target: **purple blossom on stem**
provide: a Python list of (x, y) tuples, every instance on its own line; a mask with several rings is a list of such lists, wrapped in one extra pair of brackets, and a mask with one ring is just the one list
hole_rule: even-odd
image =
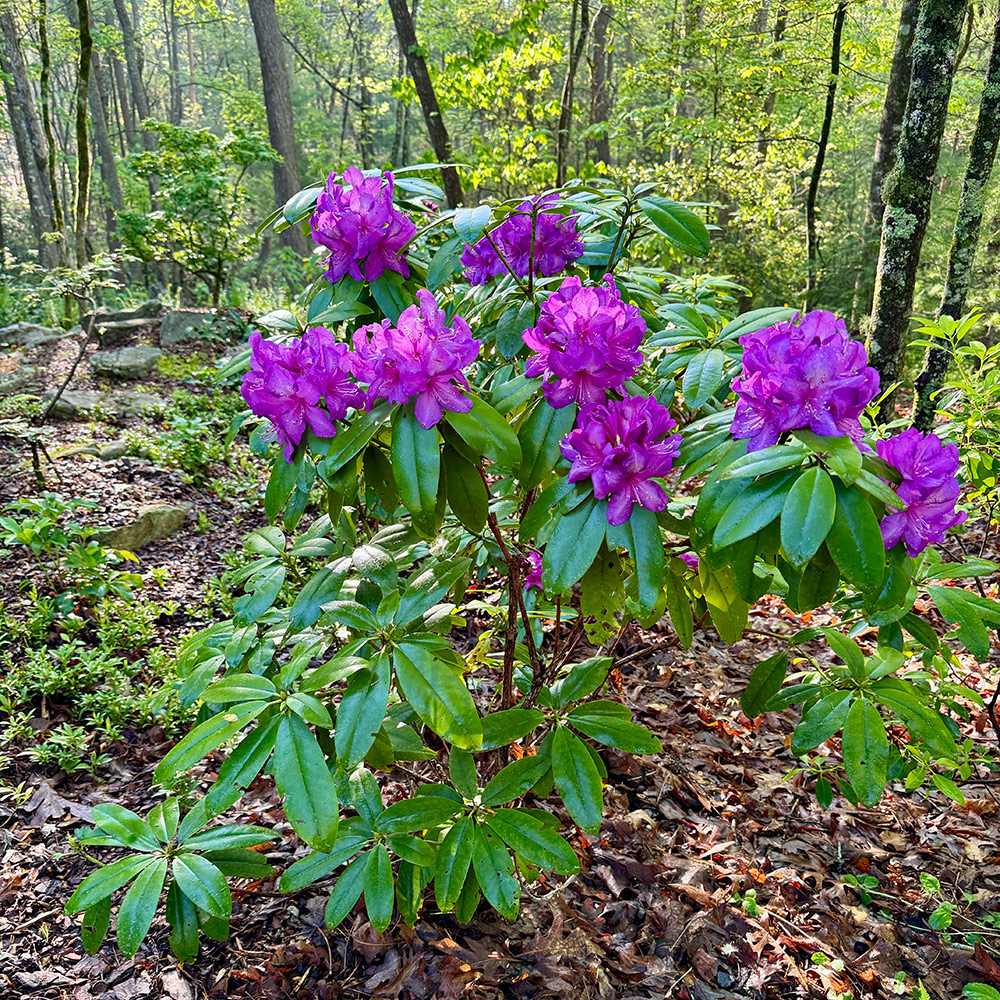
[(531, 551), (527, 554), (528, 570), (524, 582), (524, 591), (526, 592), (532, 588), (543, 589), (542, 577), (543, 567), (543, 562), (542, 555), (535, 551)]
[[(461, 259), (468, 280), (475, 285), (484, 284), (492, 278), (511, 272), (518, 278), (524, 278), (531, 272), (536, 276), (552, 276), (564, 270), (568, 263), (581, 255), (585, 249), (577, 233), (575, 212), (560, 216), (544, 209), (558, 203), (560, 197), (554, 192), (542, 197), (536, 196), (523, 202), (499, 225), (471, 246), (467, 245)], [(537, 207), (532, 241), (532, 206)]]
[(602, 286), (584, 287), (578, 277), (567, 278), (541, 307), (538, 324), (522, 333), (525, 344), (535, 352), (526, 365), (525, 374), (530, 377), (546, 376), (544, 395), (553, 407), (560, 408), (574, 402), (583, 405), (604, 401), (606, 389), (619, 390), (643, 363), (643, 353), (639, 350), (647, 327), (637, 307), (623, 301), (610, 275), (606, 275)]
[(667, 493), (653, 480), (668, 474), (679, 451), (681, 434), (669, 434), (677, 427), (668, 410), (653, 397), (637, 396), (584, 407), (578, 415), (575, 427), (561, 442), (562, 453), (572, 464), (568, 476), (570, 484), (590, 478), (596, 499), (609, 498), (607, 517), (610, 524), (619, 525), (629, 521), (635, 502), (652, 511), (664, 510), (668, 502)]
[(338, 344), (329, 330), (318, 327), (308, 330), (304, 336), (284, 343), (266, 340), (256, 331), (250, 335), (251, 368), (243, 378), (241, 392), (252, 412), (269, 420), (282, 447), (285, 460), (290, 461), (308, 426), (319, 437), (333, 438), (337, 432), (333, 419), (344, 419), (349, 406), (360, 406), (364, 394), (350, 379), (347, 344)]
[(327, 276), (334, 284), (347, 274), (358, 281), (375, 281), (387, 270), (398, 272), (406, 278), (409, 274), (408, 265), (402, 255), (404, 247), (416, 234), (416, 225), (393, 205), (394, 179), (392, 173), (367, 178), (355, 166), (345, 170), (338, 184), (336, 172), (330, 174), (324, 191), (319, 194), (316, 211), (310, 221), (314, 242), (330, 249), (327, 265)]
[(864, 345), (849, 338), (845, 324), (830, 312), (817, 310), (791, 320), (740, 337), (744, 350), (742, 373), (731, 385), (738, 398), (732, 429), (734, 438), (748, 438), (750, 452), (776, 444), (783, 432), (806, 429), (827, 437), (847, 436), (858, 443), (864, 434), (858, 417), (879, 390), (879, 376), (869, 365)]
[(444, 408), (456, 412), (469, 412), (473, 401), (461, 390), (469, 387), (462, 370), (476, 358), (482, 343), (472, 338), (469, 326), (460, 316), (454, 316), (450, 327), (446, 325), (446, 315), (437, 305), (431, 292), (422, 289), (417, 293), (419, 304), (408, 307), (401, 315), (395, 327), (387, 320), (360, 328), (353, 335), (354, 354), (352, 360), (352, 372), (359, 381), (368, 385), (367, 402), (369, 407), (379, 398), (402, 404), (415, 399), (415, 416), (422, 427), (428, 428), (440, 422)]
[(889, 510), (880, 523), (885, 547), (889, 550), (902, 539), (910, 556), (917, 556), (930, 545), (942, 542), (947, 530), (964, 522), (967, 518), (966, 513), (956, 511), (955, 506), (961, 489), (956, 476), (960, 459), (958, 447), (954, 444), (944, 445), (934, 433), (924, 434), (912, 428), (888, 440), (881, 440), (876, 443), (877, 455), (902, 473), (902, 482), (894, 489), (907, 506), (903, 511)]
[(699, 565), (699, 557), (693, 553), (682, 553), (678, 556), (693, 572), (697, 572)]

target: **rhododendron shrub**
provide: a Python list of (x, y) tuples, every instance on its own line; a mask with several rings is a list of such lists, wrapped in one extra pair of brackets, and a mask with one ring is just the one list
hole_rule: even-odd
[[(960, 648), (985, 660), (1000, 604), (944, 580), (993, 573), (991, 562), (952, 559), (951, 535), (963, 522), (957, 450), (933, 434), (889, 433), (870, 422), (880, 388), (862, 345), (833, 314), (775, 307), (727, 317), (725, 295), (678, 302), (677, 264), (710, 248), (701, 217), (644, 185), (623, 191), (601, 180), (500, 205), (429, 212), (428, 184), (350, 170), (285, 205), (276, 228), (305, 222), (329, 253), (325, 272), (289, 310), (262, 317), (246, 351), (223, 374), (242, 373), (254, 449), (273, 458), (263, 506), (269, 524), (249, 535), (232, 615), (189, 639), (180, 653), (180, 699), (200, 706), (199, 722), (159, 763), (153, 776), (169, 796), (144, 818), (113, 804), (94, 808), (94, 828), (79, 835), (80, 850), (113, 852), (73, 893), (68, 910), (84, 913), (85, 944), (98, 946), (116, 900), (118, 945), (129, 955), (139, 947), (164, 893), (171, 946), (183, 960), (196, 956), (200, 931), (224, 938), (232, 909), (228, 879), (265, 879), (267, 843), (288, 832), (226, 821), (225, 815), (255, 782), (273, 782), (300, 850), (276, 883), (288, 893), (331, 878), (325, 921), (333, 928), (360, 906), (376, 932), (435, 907), (467, 923), (484, 904), (513, 919), (523, 886), (544, 875), (548, 886), (590, 864), (588, 844), (601, 833), (608, 747), (620, 754), (656, 754), (660, 743), (621, 705), (616, 660), (626, 629), (666, 633), (688, 648), (696, 629), (713, 629), (727, 643), (754, 636), (762, 654), (741, 699), (748, 717), (802, 705), (789, 748), (827, 805), (836, 793), (870, 806), (884, 793), (923, 784), (960, 797), (948, 771), (969, 775), (982, 759), (960, 730), (977, 695), (949, 677)], [(755, 631), (749, 611), (767, 594), (785, 604), (786, 631)]]

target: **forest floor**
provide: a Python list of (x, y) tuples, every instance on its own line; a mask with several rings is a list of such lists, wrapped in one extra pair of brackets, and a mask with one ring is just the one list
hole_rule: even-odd
[[(484, 909), (465, 927), (427, 905), (415, 929), (396, 922), (380, 936), (359, 910), (333, 933), (322, 922), (331, 879), (290, 895), (277, 893), (276, 880), (234, 890), (233, 934), (225, 944), (203, 939), (199, 959), (182, 967), (172, 957), (161, 917), (134, 959), (124, 960), (109, 941), (94, 957), (83, 954), (78, 919), (64, 916), (61, 908), (90, 865), (67, 852), (67, 835), (88, 820), (91, 807), (111, 799), (143, 813), (154, 803), (149, 790), (153, 768), (173, 742), (160, 725), (126, 730), (97, 776), (73, 777), (10, 755), (0, 788), (24, 784), (31, 798), (0, 799), (0, 997), (196, 1000), (203, 997), (596, 998), (920, 997), (919, 984), (933, 1000), (955, 1000), (968, 982), (1000, 982), (1000, 805), (996, 785), (966, 784), (964, 807), (936, 792), (889, 790), (877, 809), (858, 808), (836, 793), (831, 809), (818, 806), (809, 776), (784, 777), (797, 763), (787, 748), (792, 714), (768, 714), (751, 723), (740, 711), (738, 697), (754, 664), (770, 651), (767, 638), (726, 646), (706, 627), (686, 651), (672, 644), (669, 631), (627, 634), (617, 649), (621, 699), (664, 743), (661, 756), (639, 759), (609, 750), (604, 823), (599, 838), (574, 835), (582, 872), (570, 880), (526, 887), (520, 920), (509, 922)], [(122, 523), (141, 503), (183, 501), (194, 505), (186, 529), (139, 552), (139, 572), (162, 566), (169, 572), (152, 599), (179, 605), (157, 623), (157, 640), (168, 645), (203, 622), (205, 586), (225, 570), (224, 554), (262, 520), (257, 484), (233, 475), (230, 496), (190, 485), (176, 472), (124, 457), (109, 463), (73, 454), (56, 461), (61, 493), (97, 500), (103, 523)], [(272, 784), (258, 781), (233, 816), (288, 831)], [(9, 446), (0, 479), (5, 498), (36, 495), (27, 449)], [(117, 438), (123, 424), (57, 423), (49, 452), (97, 437)], [(0, 599), (14, 607), (32, 571), (17, 553), (0, 558)], [(790, 632), (803, 622), (775, 599), (755, 610), (751, 624), (765, 632)], [(280, 870), (304, 849), (288, 834), (267, 854)], [(57, 702), (36, 706), (40, 729), (72, 714)], [(156, 378), (126, 386), (165, 394), (178, 383)], [(984, 741), (993, 738), (984, 714), (968, 724)], [(939, 926), (942, 904), (952, 904), (950, 927)], [(989, 690), (986, 674), (967, 680)], [(145, 418), (126, 418), (124, 426), (141, 426)]]

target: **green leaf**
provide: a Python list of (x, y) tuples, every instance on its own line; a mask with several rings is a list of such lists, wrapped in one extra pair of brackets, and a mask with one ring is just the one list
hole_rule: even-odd
[(396, 882), (396, 904), (401, 918), (408, 927), (414, 927), (419, 917), (422, 905), (422, 893), (426, 884), (424, 880), (427, 874), (426, 869), (401, 860), (398, 866)]
[(785, 500), (781, 515), (780, 534), (782, 546), (788, 559), (793, 565), (801, 566), (808, 562), (823, 543), (833, 523), (837, 507), (837, 500), (833, 481), (824, 469), (815, 466), (802, 473), (792, 486)]
[(194, 728), (164, 756), (154, 772), (154, 780), (159, 783), (166, 782), (180, 772), (190, 768), (241, 730), (267, 707), (266, 702), (250, 702), (207, 720)]
[(111, 863), (88, 875), (71, 896), (66, 905), (66, 913), (71, 914), (85, 910), (112, 894), (135, 877), (149, 865), (155, 862), (157, 858), (146, 855), (133, 855)]
[(969, 600), (964, 591), (957, 588), (950, 588), (938, 586), (927, 586), (927, 591), (945, 620), (958, 625), (957, 636), (970, 652), (979, 660), (984, 661), (989, 657), (991, 643), (989, 633), (979, 611)]
[(169, 944), (173, 954), (182, 961), (193, 961), (197, 956), (199, 948), (198, 921), (194, 904), (181, 891), (177, 883), (173, 882), (168, 890), (166, 902), (166, 920), (171, 929)]
[(276, 839), (276, 835), (270, 830), (263, 827), (246, 824), (231, 824), (209, 829), (195, 835), (185, 841), (185, 848), (199, 851), (222, 850), (260, 845)]
[(477, 750), (482, 742), (482, 723), (463, 678), (457, 675), (446, 662), (438, 658), (427, 648), (412, 642), (403, 642), (393, 651), (397, 680), (407, 700), (414, 710), (433, 732), (462, 749)]
[(931, 779), (936, 788), (947, 796), (961, 806), (965, 806), (965, 798), (960, 788), (952, 780), (941, 774), (932, 771)]
[(306, 450), (302, 445), (291, 462), (286, 461), (280, 448), (276, 453), (265, 492), (264, 504), (266, 516), (269, 522), (273, 524), (295, 488), (305, 460)]
[(593, 562), (605, 537), (607, 526), (606, 502), (599, 502), (592, 498), (585, 501), (573, 510), (561, 516), (546, 546), (543, 558), (543, 580), (546, 593), (565, 593), (581, 578)]
[(174, 858), (172, 865), (173, 875), (180, 889), (194, 904), (198, 908), (213, 916), (225, 918), (230, 916), (232, 907), (231, 894), (225, 878), (219, 870), (206, 859), (196, 854), (183, 854)]
[(337, 723), (335, 735), (335, 747), (339, 767), (349, 772), (364, 759), (372, 745), (384, 721), (388, 703), (390, 680), (390, 668), (388, 659), (380, 655), (372, 667), (357, 671), (349, 679), (337, 713)]
[(275, 781), (282, 796), (286, 816), (300, 838), (310, 846), (322, 850), (331, 850), (336, 843), (339, 812), (336, 788), (322, 750), (308, 725), (296, 715), (290, 715), (283, 718), (278, 730), (275, 747), (274, 764)]
[(572, 702), (584, 699), (600, 688), (606, 679), (613, 662), (611, 657), (599, 656), (590, 658), (572, 666), (567, 674), (550, 687), (556, 708), (560, 708)]
[(439, 827), (449, 822), (454, 815), (461, 807), (461, 803), (441, 795), (423, 794), (395, 803), (383, 811), (376, 821), (376, 829), (384, 833), (412, 833)]
[(110, 924), (111, 902), (111, 897), (107, 896), (85, 909), (81, 927), (81, 940), (87, 955), (93, 955), (99, 950), (106, 936)]
[(544, 398), (537, 401), (518, 431), (518, 435), (523, 458), (517, 474), (525, 490), (537, 487), (553, 470), (561, 457), (560, 444), (574, 426), (577, 410), (576, 405), (569, 405), (556, 409)]
[(672, 626), (682, 647), (686, 649), (690, 648), (693, 638), (693, 611), (685, 589), (683, 580), (672, 572), (667, 572), (666, 577), (666, 586), (667, 608)]
[(244, 789), (250, 785), (264, 767), (274, 747), (277, 731), (281, 720), (279, 716), (275, 716), (258, 726), (244, 737), (220, 768), (215, 782), (205, 798), (212, 815), (217, 815), (236, 802)]
[(254, 674), (238, 673), (224, 677), (209, 686), (203, 694), (203, 701), (209, 704), (220, 705), (250, 701), (268, 701), (276, 694), (276, 689), (272, 681)]
[(224, 876), (257, 880), (267, 878), (274, 874), (275, 870), (259, 852), (243, 848), (227, 848), (205, 852), (204, 857), (219, 869)]
[(780, 690), (786, 675), (788, 663), (788, 652), (783, 650), (758, 663), (752, 673), (747, 685), (741, 695), (740, 701), (743, 712), (749, 718), (754, 718), (762, 714), (771, 698)]
[(509, 360), (524, 347), (523, 332), (535, 325), (535, 306), (533, 302), (525, 302), (515, 302), (505, 309), (497, 321), (495, 328), (495, 340), (497, 348), (504, 359)]
[(752, 483), (733, 499), (721, 517), (715, 531), (713, 544), (716, 549), (721, 549), (753, 534), (767, 525), (782, 512), (795, 472), (790, 472), (783, 475), (770, 477)]
[(554, 732), (552, 744), (552, 765), (554, 781), (566, 808), (574, 822), (588, 833), (597, 834), (600, 830), (603, 806), (601, 777), (586, 745), (565, 727), (560, 725)]
[(455, 907), (455, 914), (457, 921), (461, 924), (468, 924), (474, 916), (482, 897), (475, 871), (471, 866)]
[(804, 446), (794, 445), (777, 445), (755, 451), (740, 458), (724, 468), (719, 480), (726, 480), (740, 478), (753, 478), (800, 465), (810, 452)]
[(438, 853), (437, 864), (435, 871), (435, 899), (441, 912), (448, 912), (454, 909), (462, 890), (472, 859), (475, 830), (472, 818), (466, 815), (457, 821), (445, 835)]
[(836, 437), (824, 437), (805, 429), (794, 431), (794, 435), (808, 447), (811, 452), (820, 456), (824, 461), (825, 465), (847, 485), (852, 485), (860, 474), (862, 467), (862, 454), (857, 445), (848, 436)]
[(483, 455), (502, 468), (513, 470), (522, 463), (521, 447), (517, 436), (505, 418), (491, 406), (477, 397), (472, 397), (472, 408), (467, 412), (445, 411), (445, 420), (460, 436), (476, 455)]
[(448, 502), (459, 521), (474, 534), (481, 531), (487, 520), (488, 512), (488, 493), (482, 478), (476, 467), (462, 456), (452, 446), (445, 444), (442, 456), (442, 468)]
[(599, 742), (628, 753), (639, 754), (659, 753), (663, 749), (659, 740), (643, 727), (619, 716), (616, 712), (609, 711), (609, 706), (620, 708), (615, 703), (604, 701), (593, 701), (577, 707), (567, 714), (566, 721), (581, 732)]
[(433, 560), (414, 577), (410, 578), (400, 599), (400, 603), (393, 620), (396, 625), (406, 625), (422, 615), (437, 603), (468, 571), (471, 561), (466, 558), (446, 560)]
[(805, 751), (814, 749), (830, 738), (841, 729), (845, 721), (853, 699), (853, 692), (845, 690), (834, 690), (821, 699), (805, 713), (802, 720), (793, 732), (791, 746), (793, 753), (800, 754)]
[(703, 221), (686, 206), (662, 197), (647, 197), (640, 199), (639, 203), (653, 227), (672, 244), (682, 251), (698, 256), (705, 256), (710, 251), (710, 239), (708, 230)]
[(862, 803), (873, 807), (881, 797), (886, 782), (889, 748), (885, 726), (877, 708), (866, 698), (858, 698), (852, 705), (845, 722), (842, 739), (842, 751), (847, 777)]
[(846, 579), (866, 592), (880, 587), (885, 574), (886, 557), (885, 548), (878, 521), (870, 504), (855, 488), (836, 485), (837, 507), (832, 526), (826, 538), (826, 544), (837, 566)]
[(984, 983), (970, 983), (965, 986), (963, 990), (963, 995), (970, 1000), (1000, 1000), (1000, 991), (989, 985)]
[(938, 757), (953, 759), (957, 753), (954, 739), (943, 717), (927, 699), (929, 695), (915, 685), (898, 677), (887, 677), (877, 681), (873, 686), (872, 693), (876, 699), (893, 710), (910, 732)]
[(456, 232), (467, 244), (474, 244), (480, 237), (483, 231), (489, 223), (492, 213), (492, 208), (488, 205), (482, 205), (472, 208), (456, 208), (453, 218), (453, 224)]
[(609, 547), (625, 547), (634, 561), (640, 615), (649, 615), (657, 605), (663, 585), (665, 567), (663, 542), (655, 514), (643, 507), (636, 505), (630, 518), (625, 524), (618, 526), (609, 525), (607, 529), (607, 543)]
[(370, 412), (355, 415), (348, 426), (341, 428), (331, 443), (329, 450), (319, 465), (319, 472), (324, 481), (329, 485), (339, 471), (368, 445), (390, 412), (392, 406), (386, 402), (373, 407)]
[(307, 722), (321, 728), (329, 730), (333, 730), (333, 721), (328, 710), (318, 699), (309, 694), (299, 691), (295, 691), (288, 694), (286, 703), (289, 710)]
[(709, 572), (700, 568), (701, 583), (704, 597), (713, 622), (724, 642), (733, 643), (741, 637), (748, 620), (749, 604), (740, 597), (731, 569), (725, 566)]
[(278, 597), (286, 577), (286, 567), (275, 560), (267, 560), (267, 564), (251, 577), (247, 585), (248, 592), (233, 602), (234, 616), (238, 622), (245, 624), (254, 622), (270, 609)]
[(535, 730), (545, 718), (538, 709), (510, 709), (503, 711), (493, 712), (482, 718), (483, 740), (477, 751), (494, 750), (517, 741)]
[(394, 903), (395, 886), (390, 858), (385, 846), (378, 844), (368, 852), (364, 875), (364, 892), (366, 908), (370, 922), (373, 928), (380, 933), (384, 932), (391, 921)]
[(889, 507), (898, 510), (905, 509), (906, 505), (894, 490), (881, 479), (872, 473), (863, 469), (858, 475), (855, 481), (855, 485), (872, 496), (881, 501)]
[(412, 835), (406, 834), (391, 834), (386, 836), (386, 844), (392, 853), (418, 867), (429, 867), (435, 865), (437, 858), (437, 846)]
[(478, 790), (478, 778), (475, 760), (471, 754), (453, 746), (449, 753), (449, 774), (453, 787), (466, 799), (474, 798)]
[(513, 876), (514, 866), (508, 850), (499, 836), (486, 826), (480, 826), (475, 829), (472, 858), (473, 869), (485, 898), (501, 915), (512, 920), (517, 916), (519, 906), (519, 885)]
[(157, 851), (160, 847), (160, 842), (149, 824), (135, 813), (116, 803), (101, 803), (92, 809), (92, 820), (95, 825), (125, 846), (145, 851)]
[(487, 807), (503, 805), (526, 794), (550, 768), (550, 762), (545, 756), (523, 756), (508, 764), (487, 783), (482, 794), (482, 804)]
[(344, 559), (340, 568), (324, 567), (316, 571), (298, 593), (289, 610), (289, 622), (297, 629), (307, 628), (319, 621), (323, 605), (338, 598), (340, 594), (342, 585), (349, 572), (350, 564)]
[(514, 809), (497, 809), (488, 821), (489, 827), (502, 838), (504, 842), (522, 858), (537, 867), (564, 875), (576, 874), (579, 870), (579, 861), (571, 846), (559, 835), (543, 828), (541, 823), (530, 814)]
[(373, 835), (367, 823), (359, 816), (345, 818), (339, 825), (337, 843), (331, 852), (313, 852), (293, 862), (282, 874), (279, 881), (279, 889), (283, 892), (295, 892), (324, 877), (355, 855), (362, 847), (371, 841)]
[(415, 527), (422, 531), (432, 521), (437, 501), (440, 470), (440, 449), (437, 429), (433, 427), (425, 429), (418, 423), (413, 413), (402, 410), (393, 425), (390, 457), (393, 471), (403, 504), (411, 514)]
[(427, 286), (429, 290), (434, 291), (450, 278), (460, 266), (460, 258), (464, 249), (463, 242), (458, 236), (448, 240), (437, 249), (431, 258), (427, 271)]
[(848, 667), (852, 677), (859, 680), (865, 676), (865, 657), (857, 643), (837, 630), (830, 628), (821, 628), (822, 632), (835, 654), (841, 658)]
[(116, 934), (119, 948), (127, 959), (135, 955), (142, 941), (146, 937), (158, 907), (167, 871), (167, 858), (160, 858), (143, 870), (137, 877), (125, 895), (118, 912)]
[(366, 852), (353, 860), (345, 869), (338, 879), (327, 902), (325, 910), (325, 922), (328, 928), (334, 929), (347, 917), (361, 896), (365, 883), (365, 876), (370, 852)]
[(723, 381), (724, 368), (727, 354), (716, 348), (696, 353), (688, 363), (683, 377), (682, 388), (685, 401), (688, 407), (693, 410), (700, 408), (720, 387)]

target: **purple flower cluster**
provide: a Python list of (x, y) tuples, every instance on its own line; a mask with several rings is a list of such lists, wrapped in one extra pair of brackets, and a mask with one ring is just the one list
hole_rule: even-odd
[(878, 373), (869, 366), (865, 346), (849, 337), (844, 323), (829, 312), (817, 310), (739, 338), (744, 350), (742, 373), (731, 385), (738, 398), (732, 429), (735, 438), (749, 438), (748, 451), (754, 451), (775, 444), (782, 433), (803, 428), (828, 437), (848, 436), (857, 443), (863, 435), (859, 417), (879, 389)]
[(368, 386), (367, 399), (369, 407), (380, 398), (401, 404), (415, 398), (415, 416), (422, 427), (429, 428), (441, 420), (444, 408), (457, 412), (469, 412), (473, 401), (461, 391), (468, 383), (461, 370), (476, 358), (482, 343), (472, 338), (469, 326), (461, 317), (455, 316), (450, 327), (446, 325), (446, 315), (437, 305), (431, 292), (421, 289), (417, 294), (419, 303), (404, 310), (394, 328), (388, 320), (357, 329), (353, 337), (352, 371), (356, 378)]
[(347, 274), (358, 281), (375, 281), (387, 270), (398, 272), (406, 278), (409, 274), (408, 265), (402, 255), (403, 248), (416, 235), (416, 225), (393, 205), (394, 175), (365, 177), (355, 166), (345, 170), (338, 184), (336, 172), (329, 175), (325, 190), (318, 196), (317, 209), (310, 222), (314, 242), (328, 248), (327, 276), (334, 284)]
[(527, 567), (528, 571), (525, 576), (524, 585), (524, 593), (533, 588), (543, 589), (542, 577), (543, 569), (543, 559), (541, 554), (536, 551), (529, 551), (527, 557)]
[(652, 480), (668, 474), (679, 451), (681, 435), (669, 433), (677, 427), (668, 410), (652, 396), (647, 398), (637, 396), (587, 406), (578, 414), (576, 426), (561, 442), (562, 453), (572, 463), (567, 480), (572, 483), (591, 478), (595, 498), (609, 498), (607, 517), (610, 524), (619, 525), (629, 520), (636, 502), (651, 511), (663, 510), (669, 501), (666, 492)]
[(880, 524), (886, 549), (893, 548), (902, 538), (909, 556), (916, 556), (930, 545), (942, 542), (948, 529), (964, 522), (968, 515), (955, 509), (960, 490), (956, 475), (959, 464), (959, 450), (955, 444), (944, 445), (933, 433), (924, 434), (912, 428), (890, 439), (877, 441), (877, 455), (902, 473), (902, 482), (894, 488), (907, 507), (903, 511), (889, 510)]
[(553, 407), (560, 408), (574, 402), (583, 405), (602, 402), (608, 389), (619, 390), (643, 363), (643, 355), (639, 349), (647, 328), (637, 307), (623, 301), (610, 275), (605, 275), (606, 286), (584, 287), (578, 277), (567, 278), (541, 307), (538, 324), (522, 333), (525, 344), (535, 352), (526, 365), (525, 374), (530, 377), (546, 375), (545, 397)]
[[(575, 214), (559, 215), (545, 209), (558, 203), (558, 195), (554, 192), (543, 197), (535, 197), (523, 202), (502, 223), (473, 245), (467, 246), (461, 258), (467, 278), (473, 285), (486, 284), (490, 279), (512, 271), (519, 278), (526, 277), (531, 270), (536, 276), (552, 276), (562, 271), (568, 263), (581, 255), (585, 249), (577, 234)], [(532, 236), (532, 206), (537, 208)]]
[(333, 437), (336, 431), (333, 419), (344, 419), (349, 407), (362, 405), (364, 397), (362, 390), (350, 380), (350, 359), (347, 345), (337, 342), (330, 330), (314, 326), (302, 337), (283, 343), (266, 340), (256, 331), (250, 335), (251, 368), (244, 377), (241, 392), (253, 413), (271, 420), (286, 461), (290, 461), (308, 426), (319, 437)]

